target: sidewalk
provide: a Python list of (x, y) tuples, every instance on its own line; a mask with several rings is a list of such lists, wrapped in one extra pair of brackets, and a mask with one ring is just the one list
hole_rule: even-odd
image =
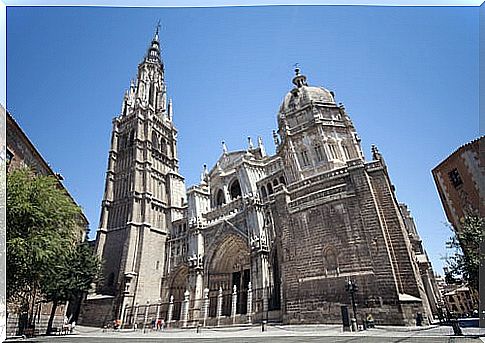
[[(195, 328), (181, 329), (167, 329), (163, 331), (124, 330), (103, 332), (102, 329), (87, 327), (77, 326), (74, 335), (85, 337), (144, 337), (185, 338), (205, 338), (252, 337), (311, 336), (347, 336), (360, 337), (364, 336), (379, 337), (422, 337), (453, 336), (453, 331), (451, 327), (434, 325), (425, 327), (411, 327), (379, 326), (375, 328), (363, 331), (355, 332), (343, 332), (341, 325), (267, 325), (265, 332), (261, 332), (261, 325), (254, 325), (252, 326), (208, 327), (202, 328), (198, 334)], [(477, 328), (462, 328), (464, 336), (474, 337), (481, 336), (485, 337), (485, 329)]]

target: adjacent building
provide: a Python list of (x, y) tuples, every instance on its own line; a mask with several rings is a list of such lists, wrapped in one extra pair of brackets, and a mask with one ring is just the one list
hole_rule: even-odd
[(104, 261), (104, 279), (85, 300), (82, 323), (96, 325), (120, 318), (125, 327), (145, 325), (152, 320), (163, 319), (171, 325), (217, 325), (272, 320), (288, 323), (341, 323), (342, 315), (351, 305), (351, 297), (345, 286), (350, 281), (358, 285), (355, 295), (359, 319), (370, 312), (379, 324), (414, 325), (418, 313), (430, 320), (437, 305), (431, 268), (407, 209), (399, 205), (382, 153), (373, 145), (371, 161), (365, 159), (357, 131), (343, 105), (336, 102), (334, 93), (322, 87), (311, 86), (298, 67), (292, 80), (292, 88), (284, 97), (277, 115), (278, 129), (273, 132), (276, 154), (268, 155), (261, 137), (254, 142), (249, 137), (247, 148), (231, 152), (223, 142), (220, 158), (212, 168), (203, 167), (200, 183), (187, 189), (178, 169), (177, 131), (173, 123), (173, 105), (168, 98), (157, 31), (143, 60), (139, 65), (137, 79), (125, 94), (120, 114), (114, 118), (104, 197), (96, 245), (97, 252)]
[(476, 214), (485, 217), (485, 208), (483, 205), (485, 202), (485, 174), (483, 162), (480, 161), (480, 156), (485, 156), (484, 135), (460, 147), (432, 170), (432, 172), (440, 198), (448, 220), (453, 226), (454, 230), (460, 230), (462, 222), (465, 216), (472, 214)]
[[(9, 112), (0, 107), (1, 112), (0, 115), (6, 115), (6, 163), (7, 173), (19, 168), (28, 167), (32, 169), (36, 174), (55, 177), (58, 181), (58, 187), (64, 190), (74, 203), (76, 202), (69, 193), (62, 183), (62, 176), (54, 171), (49, 165)], [(51, 303), (37, 302), (35, 310), (35, 322), (36, 328), (42, 332), (47, 326), (47, 322), (51, 312)], [(9, 313), (7, 324), (7, 336), (14, 335), (22, 324), (22, 314), (18, 313), (18, 309), (15, 304), (7, 304), (7, 309)], [(80, 303), (71, 303), (69, 307), (68, 304), (61, 304), (57, 309), (55, 320), (56, 325), (62, 325), (65, 315), (72, 318), (77, 317), (79, 310)], [(79, 239), (84, 241), (88, 226), (88, 220), (81, 211), (79, 218)]]

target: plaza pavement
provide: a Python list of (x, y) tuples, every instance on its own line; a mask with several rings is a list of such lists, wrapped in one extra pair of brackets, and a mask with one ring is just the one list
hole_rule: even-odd
[(117, 331), (105, 331), (96, 328), (77, 326), (74, 333), (66, 336), (58, 336), (40, 337), (22, 340), (28, 342), (78, 343), (85, 342), (89, 343), (106, 342), (112, 343), (117, 342), (194, 342), (198, 343), (221, 342), (246, 342), (250, 343), (263, 342), (320, 342), (353, 343), (359, 342), (368, 343), (411, 343), (426, 342), (439, 343), (443, 342), (456, 343), (480, 343), (485, 342), (485, 329), (475, 328), (462, 328), (464, 336), (460, 337), (454, 336), (452, 328), (448, 326), (408, 327), (401, 327), (383, 326), (359, 332), (342, 332), (341, 325), (267, 325), (265, 332), (261, 332), (261, 327), (257, 325), (249, 326), (210, 328), (203, 328), (199, 334), (195, 328), (185, 329), (170, 329), (162, 331), (125, 330)]

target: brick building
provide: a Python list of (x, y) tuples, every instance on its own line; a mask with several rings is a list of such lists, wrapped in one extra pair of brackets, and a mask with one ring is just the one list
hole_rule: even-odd
[[(63, 185), (61, 175), (56, 173), (52, 169), (12, 116), (0, 106), (1, 115), (6, 115), (6, 153), (7, 173), (13, 170), (24, 167), (29, 167), (36, 173), (40, 175), (51, 176), (55, 177), (58, 181), (58, 187), (64, 190), (75, 204), (75, 201)], [(39, 332), (45, 331), (51, 311), (51, 304), (43, 302), (40, 298), (35, 307), (35, 325)], [(58, 306), (54, 323), (54, 327), (62, 325), (64, 319), (64, 315), (73, 318), (77, 317), (80, 307), (80, 303), (73, 303), (69, 304), (62, 304)], [(18, 309), (16, 304), (7, 304), (7, 308), (9, 312), (7, 327), (7, 335), (15, 335), (18, 328), (22, 321), (19, 317)], [(79, 239), (84, 241), (89, 222), (82, 212), (79, 219)]]
[(469, 214), (478, 214), (482, 217), (485, 217), (485, 209), (483, 205), (485, 202), (485, 175), (483, 162), (480, 162), (480, 155), (483, 158), (485, 151), (484, 138), (483, 136), (460, 147), (432, 170), (432, 172), (440, 198), (448, 220), (456, 230), (460, 229), (463, 218)]
[(173, 124), (172, 104), (168, 100), (157, 32), (145, 57), (138, 67), (138, 76), (125, 95), (120, 115), (114, 119), (105, 190), (97, 239), (97, 252), (105, 261), (104, 282), (97, 285), (97, 293), (89, 296), (84, 305), (83, 323), (97, 325), (106, 319), (121, 318), (125, 327), (145, 325), (147, 320), (162, 318), (172, 325), (214, 325), (272, 320), (288, 323), (342, 323), (342, 308), (351, 306), (350, 296), (345, 287), (349, 279), (359, 286), (355, 295), (359, 319), (371, 312), (378, 324), (414, 325), (417, 313), (431, 319), (436, 300), (427, 296), (434, 292), (432, 280), (423, 280), (423, 275), (429, 276), (430, 266), (413, 226), (413, 241), (405, 224), (406, 218), (397, 200), (384, 158), (375, 146), (372, 150), (372, 160), (365, 159), (357, 132), (344, 106), (335, 102), (335, 94), (324, 88), (307, 85), (307, 78), (296, 68), (292, 89), (285, 95), (277, 116), (278, 130), (273, 132), (276, 154), (268, 155), (261, 139), (255, 145), (250, 137), (246, 149), (231, 152), (223, 142), (221, 157), (211, 169), (204, 167), (200, 183), (185, 190), (184, 178), (178, 173), (177, 132)]

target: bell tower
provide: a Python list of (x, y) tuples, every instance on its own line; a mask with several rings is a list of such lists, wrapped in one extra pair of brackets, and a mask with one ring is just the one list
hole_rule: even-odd
[(280, 108), (278, 115), (278, 135), (274, 132), (274, 138), (277, 145), (277, 153), (282, 156), (286, 166), (288, 182), (294, 182), (325, 171), (345, 166), (347, 160), (358, 159), (363, 159), (359, 138), (353, 125), (342, 104), (336, 105), (334, 93), (322, 87), (314, 87), (308, 85), (306, 76), (300, 73), (300, 69), (297, 66), (292, 82), (294, 87), (286, 96)]
[(132, 81), (124, 96), (120, 115), (114, 118), (105, 187), (96, 246), (97, 253), (103, 261), (103, 280), (97, 286), (97, 293), (114, 295), (113, 316), (120, 318), (123, 307), (144, 304), (148, 301), (155, 302), (159, 299), (162, 279), (164, 277), (165, 245), (172, 221), (182, 217), (185, 200), (185, 188), (184, 179), (179, 173), (179, 164), (177, 154), (177, 131), (173, 123), (173, 110), (171, 100), (167, 100), (164, 66), (160, 51), (159, 32), (158, 27), (146, 54), (139, 66), (136, 81)]

